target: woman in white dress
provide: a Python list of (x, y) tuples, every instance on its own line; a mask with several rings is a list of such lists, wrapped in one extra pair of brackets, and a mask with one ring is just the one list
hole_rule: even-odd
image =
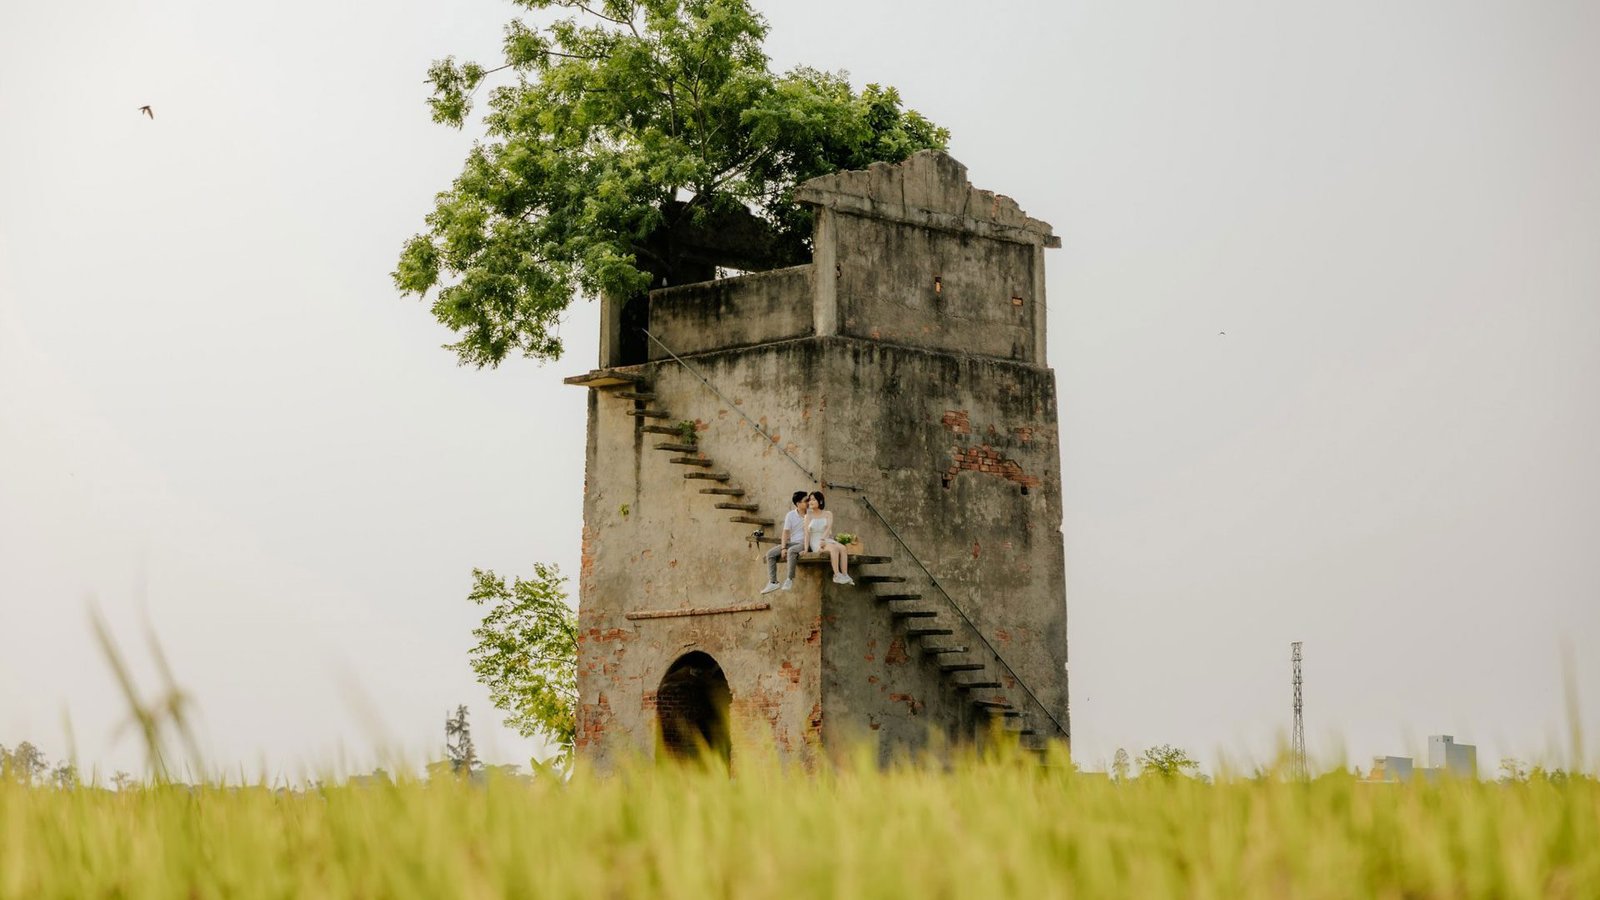
[(840, 584), (854, 584), (848, 573), (848, 553), (846, 547), (834, 539), (833, 514), (825, 509), (825, 496), (818, 490), (809, 494), (806, 500), (807, 509), (804, 519), (804, 532), (807, 550), (813, 552), (828, 552), (832, 565), (834, 582)]

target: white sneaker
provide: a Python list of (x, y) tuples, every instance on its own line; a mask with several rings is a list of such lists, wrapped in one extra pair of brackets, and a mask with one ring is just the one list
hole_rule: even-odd
[(834, 583), (839, 584), (853, 585), (854, 583), (852, 579), (847, 575), (843, 574), (837, 574), (833, 576)]
[(787, 579), (781, 584), (781, 590), (788, 591), (792, 590), (793, 584), (792, 579)]
[(778, 590), (780, 586), (777, 582), (768, 582), (759, 593), (764, 595), (772, 592)]

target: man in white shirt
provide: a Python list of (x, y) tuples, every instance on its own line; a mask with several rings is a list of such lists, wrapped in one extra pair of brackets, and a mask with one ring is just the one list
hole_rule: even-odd
[(803, 519), (806, 491), (795, 491), (791, 497), (792, 509), (785, 515), (779, 539), (779, 544), (766, 553), (769, 580), (760, 593), (766, 594), (781, 588), (777, 580), (777, 564), (780, 559), (787, 559), (787, 578), (781, 585), (782, 590), (790, 590), (797, 570), (798, 558), (804, 547)]

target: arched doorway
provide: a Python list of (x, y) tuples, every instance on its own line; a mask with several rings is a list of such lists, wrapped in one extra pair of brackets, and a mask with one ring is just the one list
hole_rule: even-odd
[(731, 738), (729, 725), (730, 689), (719, 664), (706, 653), (696, 651), (684, 655), (674, 662), (662, 679), (657, 692), (658, 742), (658, 758), (698, 759), (702, 753), (717, 757), (726, 765), (731, 755)]

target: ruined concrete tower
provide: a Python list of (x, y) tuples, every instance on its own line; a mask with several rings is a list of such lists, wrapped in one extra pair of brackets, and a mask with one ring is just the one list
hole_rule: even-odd
[[(1068, 737), (1067, 646), (1057, 410), (1053, 372), (1046, 366), (1044, 249), (1060, 245), (1047, 224), (1024, 215), (1013, 200), (971, 186), (964, 165), (929, 150), (900, 163), (820, 177), (801, 186), (796, 199), (815, 210), (814, 257), (808, 264), (656, 290), (627, 304), (604, 302), (601, 368), (567, 381), (590, 388), (580, 613), (578, 753), (601, 766), (635, 754), (683, 753), (700, 744), (735, 755), (740, 734), (769, 741), (802, 762), (860, 740), (876, 740), (884, 752), (987, 738), (997, 730), (1019, 732), (1026, 747)], [(758, 594), (767, 577), (761, 554), (776, 541), (791, 493), (821, 485), (840, 531), (859, 535), (850, 566), (856, 585), (835, 585), (822, 557), (807, 557), (793, 590)]]

